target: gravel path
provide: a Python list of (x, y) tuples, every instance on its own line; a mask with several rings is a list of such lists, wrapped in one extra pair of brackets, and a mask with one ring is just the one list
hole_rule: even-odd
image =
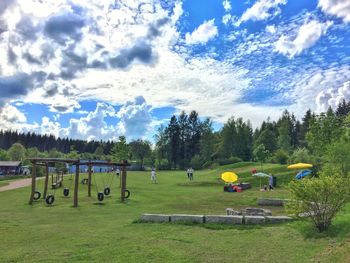
[(31, 184), (31, 178), (23, 178), (25, 179), (20, 179), (12, 181), (10, 181), (8, 185), (0, 187), (0, 192), (11, 190), (28, 186), (32, 185)]

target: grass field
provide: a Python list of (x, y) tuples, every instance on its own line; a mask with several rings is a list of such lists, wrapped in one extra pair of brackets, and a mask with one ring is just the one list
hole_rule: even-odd
[[(29, 187), (0, 193), (0, 262), (311, 262), (350, 262), (350, 206), (336, 218), (334, 225), (328, 233), (320, 235), (315, 233), (310, 223), (305, 221), (297, 221), (289, 224), (270, 226), (239, 226), (164, 224), (138, 223), (141, 213), (179, 213), (202, 214), (224, 214), (227, 207), (236, 208), (254, 206), (258, 197), (288, 197), (288, 193), (283, 186), (293, 177), (293, 173), (278, 165), (264, 165), (266, 171), (274, 173), (282, 186), (271, 192), (260, 192), (258, 188), (259, 180), (250, 176), (250, 170), (258, 164), (249, 163), (221, 166), (215, 169), (195, 172), (193, 182), (188, 181), (184, 172), (176, 171), (157, 172), (158, 184), (150, 184), (150, 172), (129, 172), (127, 184), (132, 196), (126, 204), (120, 204), (117, 180), (113, 183), (112, 196), (99, 205), (96, 199), (96, 183), (100, 190), (109, 175), (95, 174), (93, 197), (87, 198), (87, 187), (80, 184), (80, 206), (76, 209), (72, 208), (72, 198), (63, 198), (61, 189), (55, 192), (56, 201), (54, 206), (47, 208), (41, 200), (32, 206), (27, 205), (30, 191)], [(243, 181), (251, 181), (255, 187), (241, 193), (227, 193), (222, 191), (223, 185), (219, 179), (221, 171), (235, 170)], [(283, 209), (273, 209), (273, 214), (284, 214)], [(39, 188), (42, 189), (43, 182), (39, 180)], [(71, 181), (66, 179), (66, 185), (70, 185)]]

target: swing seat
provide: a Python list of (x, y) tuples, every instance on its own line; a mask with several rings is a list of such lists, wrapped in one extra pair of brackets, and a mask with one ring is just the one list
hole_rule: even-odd
[(54, 203), (55, 199), (56, 198), (52, 195), (48, 195), (45, 200), (47, 205), (52, 205)]
[(105, 187), (104, 190), (104, 195), (106, 196), (110, 195), (110, 188), (109, 187)]
[(64, 196), (67, 197), (69, 196), (69, 189), (68, 188), (64, 188), (63, 193)]
[(33, 200), (39, 200), (41, 196), (41, 193), (39, 191), (35, 191), (34, 194)]
[(99, 192), (97, 196), (98, 201), (102, 202), (104, 199), (104, 193), (103, 192)]

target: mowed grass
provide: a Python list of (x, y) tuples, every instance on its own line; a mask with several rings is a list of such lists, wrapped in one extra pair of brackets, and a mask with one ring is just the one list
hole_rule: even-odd
[[(96, 199), (96, 185), (100, 191), (112, 174), (95, 174), (92, 198), (87, 197), (87, 185), (80, 185), (79, 208), (72, 208), (72, 198), (63, 198), (61, 189), (55, 191), (56, 200), (53, 206), (47, 207), (42, 200), (31, 206), (27, 204), (30, 192), (30, 187), (0, 193), (0, 262), (305, 262), (310, 261), (321, 262), (346, 262), (349, 258), (350, 208), (338, 216), (332, 229), (327, 234), (319, 235), (314, 232), (309, 222), (299, 221), (287, 224), (271, 226), (236, 226), (139, 223), (138, 219), (142, 213), (224, 214), (227, 207), (240, 208), (256, 205), (257, 197), (275, 197), (288, 198), (288, 193), (283, 186), (295, 174), (278, 165), (265, 165), (264, 169), (275, 174), (282, 186), (271, 192), (259, 192), (259, 179), (250, 177), (250, 169), (259, 165), (252, 163), (241, 163), (195, 172), (193, 182), (189, 182), (184, 171), (171, 171), (157, 172), (158, 184), (150, 184), (150, 172), (128, 172), (127, 184), (131, 194), (130, 199), (122, 205), (119, 200), (118, 180), (114, 180), (112, 186), (112, 196), (99, 205)], [(234, 171), (240, 175), (241, 181), (251, 181), (255, 187), (241, 193), (223, 193), (223, 185), (219, 178), (221, 171)], [(285, 214), (282, 208), (271, 208), (274, 214)], [(72, 185), (68, 176), (65, 180), (66, 186)], [(38, 181), (39, 187), (42, 191), (43, 181)]]

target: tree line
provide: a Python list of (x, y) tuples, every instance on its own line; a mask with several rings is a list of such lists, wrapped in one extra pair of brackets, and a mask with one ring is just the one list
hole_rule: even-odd
[(293, 114), (285, 110), (277, 121), (265, 120), (258, 128), (253, 129), (250, 121), (232, 117), (226, 122), (220, 130), (214, 132), (212, 120), (200, 118), (197, 112), (193, 111), (188, 114), (184, 112), (177, 116), (173, 115), (167, 124), (160, 126), (155, 136), (154, 146), (147, 140), (138, 139), (127, 143), (125, 136), (120, 136), (117, 141), (92, 141), (76, 140), (65, 138), (56, 138), (51, 135), (39, 135), (32, 133), (19, 133), (15, 131), (0, 131), (0, 160), (24, 160), (30, 157), (62, 157), (88, 159), (104, 159), (114, 161), (120, 161), (126, 159), (137, 164), (139, 168), (143, 169), (145, 165), (154, 166), (158, 169), (185, 169), (190, 166), (196, 169), (206, 168), (217, 165), (221, 165), (244, 161), (258, 161), (262, 163), (266, 161), (284, 164), (288, 162), (306, 161), (311, 158), (319, 160), (329, 145), (337, 141), (345, 133), (350, 122), (350, 102), (342, 101), (334, 111), (331, 107), (324, 113), (316, 114), (308, 110), (300, 121)]

